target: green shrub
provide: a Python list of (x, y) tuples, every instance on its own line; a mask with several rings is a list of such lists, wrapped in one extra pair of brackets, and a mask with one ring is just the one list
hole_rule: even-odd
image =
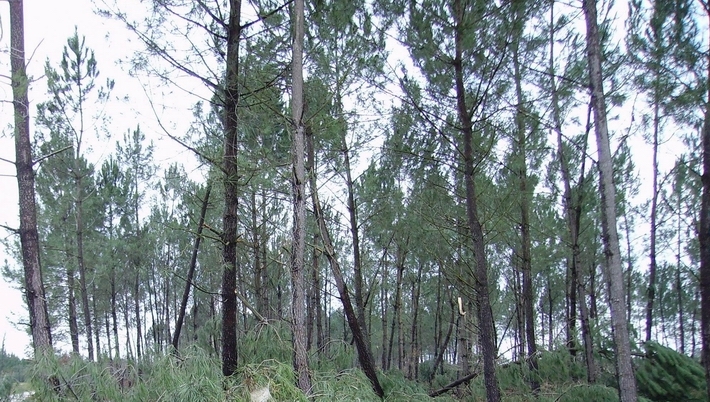
[(663, 402), (668, 401), (704, 401), (706, 397), (706, 385), (703, 368), (698, 362), (691, 358), (654, 342), (648, 342), (644, 345), (646, 351), (645, 356), (640, 362), (636, 371), (636, 378), (640, 394), (653, 401)]

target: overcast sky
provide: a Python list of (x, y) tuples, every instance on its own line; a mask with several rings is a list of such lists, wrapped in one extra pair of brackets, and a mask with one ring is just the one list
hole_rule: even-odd
[[(94, 14), (92, 0), (25, 0), (25, 45), (28, 62), (28, 75), (35, 80), (30, 89), (30, 113), (34, 119), (37, 103), (46, 100), (46, 82), (42, 79), (47, 58), (57, 66), (68, 37), (72, 36), (76, 27), (80, 36), (86, 36), (86, 45), (94, 50), (100, 73), (99, 82), (104, 82), (107, 77), (114, 79), (116, 84), (110, 109), (110, 129), (112, 136), (110, 140), (94, 141), (88, 160), (99, 165), (115, 148), (116, 141), (121, 139), (124, 133), (140, 124), (141, 129), (156, 145), (155, 162), (164, 166), (173, 161), (187, 161), (191, 156), (162, 134), (148, 105), (146, 93), (162, 93), (162, 88), (130, 77), (118, 65), (118, 61), (129, 56), (139, 44), (131, 40), (128, 32), (119, 22), (107, 20)], [(6, 350), (19, 356), (28, 356), (29, 337), (20, 322), (26, 322), (26, 308), (16, 285), (8, 283), (0, 277), (0, 341), (4, 338)], [(0, 161), (0, 224), (12, 227), (18, 227), (17, 185), (14, 165)], [(6, 77), (0, 80), (0, 131), (0, 159), (14, 161), (14, 149), (12, 119), (11, 90)], [(4, 77), (9, 76), (9, 56), (8, 52), (10, 35), (9, 8), (8, 2), (0, 0), (0, 74)], [(188, 96), (170, 96), (170, 105), (164, 105), (169, 109), (170, 123), (188, 124), (190, 116), (189, 108), (196, 100)], [(0, 248), (0, 264), (7, 260), (11, 267), (18, 267), (17, 263), (7, 250)], [(9, 238), (9, 234), (0, 228), (0, 237)], [(60, 349), (69, 349), (66, 345), (58, 345)]]

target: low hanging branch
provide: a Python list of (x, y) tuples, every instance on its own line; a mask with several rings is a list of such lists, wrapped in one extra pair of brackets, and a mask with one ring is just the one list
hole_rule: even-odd
[(470, 374), (459, 379), (437, 390), (430, 392), (429, 396), (433, 398), (443, 394), (477, 377), (481, 372), (475, 371)]

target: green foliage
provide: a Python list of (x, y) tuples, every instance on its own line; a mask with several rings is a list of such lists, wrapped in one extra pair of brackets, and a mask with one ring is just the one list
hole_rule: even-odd
[(586, 384), (575, 384), (561, 394), (556, 400), (562, 402), (592, 401), (599, 402), (615, 402), (619, 400), (618, 393), (616, 389), (602, 385)]
[(26, 374), (28, 367), (27, 362), (12, 354), (7, 353), (3, 345), (0, 349), (0, 401), (9, 401), (12, 394), (19, 392), (23, 382), (26, 381)]
[(254, 328), (246, 333), (245, 337), (241, 342), (239, 350), (240, 355), (239, 357), (240, 361), (246, 364), (257, 364), (263, 361), (272, 360), (286, 362), (291, 361), (293, 352), (291, 342), (291, 337), (288, 325), (280, 321), (274, 321), (266, 324), (259, 324)]
[(706, 396), (706, 385), (703, 368), (698, 362), (691, 358), (654, 342), (647, 342), (645, 346), (646, 356), (639, 365), (636, 371), (636, 377), (640, 393), (654, 401), (704, 401)]

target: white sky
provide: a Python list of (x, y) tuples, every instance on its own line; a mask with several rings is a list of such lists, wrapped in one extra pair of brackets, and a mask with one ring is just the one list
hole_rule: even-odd
[[(115, 148), (115, 144), (127, 130), (134, 129), (140, 122), (141, 129), (155, 145), (154, 157), (157, 164), (165, 166), (174, 161), (189, 162), (192, 156), (164, 135), (157, 125), (152, 111), (146, 100), (146, 91), (163, 94), (158, 99), (169, 96), (169, 106), (160, 101), (156, 102), (161, 111), (171, 116), (169, 123), (185, 128), (191, 119), (190, 107), (196, 101), (192, 97), (161, 93), (157, 86), (145, 90), (138, 81), (130, 77), (118, 67), (117, 61), (132, 54), (139, 44), (129, 41), (130, 33), (120, 24), (95, 15), (93, 11), (94, 7), (91, 0), (25, 0), (25, 45), (28, 62), (28, 75), (38, 81), (30, 87), (30, 111), (33, 117), (38, 103), (46, 99), (46, 83), (42, 78), (47, 58), (56, 65), (61, 58), (62, 51), (68, 37), (72, 35), (76, 26), (80, 36), (86, 36), (86, 45), (94, 50), (100, 73), (98, 82), (102, 83), (109, 77), (115, 80), (114, 97), (121, 98), (128, 97), (127, 101), (111, 101), (110, 110), (112, 136), (110, 140), (93, 141), (90, 161), (99, 165)], [(29, 337), (25, 331), (25, 326), (16, 323), (26, 321), (26, 310), (20, 291), (0, 277), (0, 342), (4, 337), (6, 351), (21, 356), (29, 356)], [(0, 161), (0, 224), (12, 227), (18, 227), (17, 184), (13, 165)], [(6, 78), (0, 78), (0, 158), (14, 161), (14, 143), (12, 137), (12, 97), (11, 89)], [(0, 1), (0, 75), (9, 77), (9, 57), (8, 52), (10, 35), (9, 6), (6, 1)], [(16, 263), (6, 250), (0, 248), (0, 263), (7, 259), (12, 266)], [(0, 229), (0, 236), (9, 236), (5, 230)]]

